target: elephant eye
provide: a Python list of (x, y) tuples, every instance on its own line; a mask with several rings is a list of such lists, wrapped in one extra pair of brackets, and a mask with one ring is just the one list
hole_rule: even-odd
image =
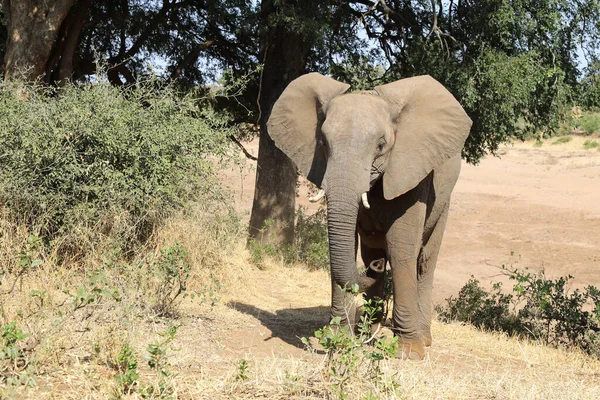
[(380, 141), (380, 142), (377, 147), (377, 151), (381, 153), (385, 146), (386, 142), (384, 141)]

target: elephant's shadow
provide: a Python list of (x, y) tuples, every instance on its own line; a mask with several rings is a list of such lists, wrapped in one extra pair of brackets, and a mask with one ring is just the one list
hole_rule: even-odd
[(267, 341), (275, 337), (279, 338), (289, 344), (299, 348), (305, 348), (300, 338), (314, 336), (315, 331), (321, 328), (329, 322), (330, 312), (330, 308), (325, 306), (313, 307), (284, 309), (278, 310), (274, 313), (264, 310), (253, 305), (237, 302), (231, 302), (227, 305), (236, 310), (249, 315), (259, 320), (263, 326), (270, 330), (272, 335), (264, 340)]

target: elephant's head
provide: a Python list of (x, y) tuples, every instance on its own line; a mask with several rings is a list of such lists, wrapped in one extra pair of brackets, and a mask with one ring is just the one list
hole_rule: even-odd
[(355, 228), (361, 197), (378, 179), (382, 179), (384, 196), (387, 201), (399, 196), (413, 188), (435, 168), (451, 157), (460, 153), (470, 129), (471, 121), (455, 98), (438, 82), (429, 76), (412, 77), (377, 87), (371, 92), (347, 93), (348, 85), (312, 72), (291, 82), (274, 105), (268, 124), (268, 131), (277, 146), (289, 156), (310, 181), (323, 189), (327, 195), (331, 269), (335, 281), (341, 286), (360, 282), (355, 266)]

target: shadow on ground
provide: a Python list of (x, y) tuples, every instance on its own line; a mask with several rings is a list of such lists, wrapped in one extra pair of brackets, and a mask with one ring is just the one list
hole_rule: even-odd
[(267, 341), (276, 337), (291, 345), (300, 348), (304, 348), (300, 338), (313, 336), (315, 330), (320, 329), (329, 322), (330, 308), (325, 306), (301, 308), (294, 308), (278, 310), (274, 313), (259, 308), (255, 306), (239, 302), (229, 302), (228, 306), (236, 310), (252, 316), (260, 321), (262, 325), (271, 331), (272, 335), (264, 340)]

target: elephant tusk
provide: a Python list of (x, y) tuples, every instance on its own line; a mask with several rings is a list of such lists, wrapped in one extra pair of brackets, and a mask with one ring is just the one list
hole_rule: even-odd
[(364, 192), (361, 197), (363, 205), (366, 209), (370, 209), (370, 205), (368, 201), (367, 194), (367, 192)]
[(325, 195), (325, 191), (322, 189), (320, 189), (318, 193), (315, 195), (309, 198), (309, 201), (314, 203), (315, 202), (319, 201)]

